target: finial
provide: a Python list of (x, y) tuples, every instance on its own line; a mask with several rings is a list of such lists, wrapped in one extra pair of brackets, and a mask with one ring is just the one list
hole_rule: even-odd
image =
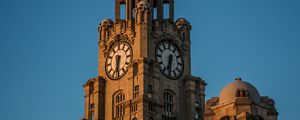
[(242, 78), (237, 78), (234, 80), (238, 81), (242, 81)]

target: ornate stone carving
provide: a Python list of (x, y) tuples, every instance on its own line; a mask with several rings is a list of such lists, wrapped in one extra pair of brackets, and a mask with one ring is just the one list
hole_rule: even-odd
[(141, 1), (137, 4), (137, 8), (140, 9), (142, 10), (140, 11), (144, 11), (145, 9), (149, 9), (150, 7), (149, 3), (146, 2), (148, 1)]
[(107, 49), (107, 42), (110, 36), (112, 31), (113, 31), (114, 26), (114, 22), (110, 19), (104, 19), (104, 21), (103, 19), (99, 25), (98, 29), (99, 35), (98, 44), (103, 51), (106, 51)]
[(134, 39), (132, 38), (130, 39), (127, 34), (118, 34), (116, 35), (111, 37), (109, 41), (107, 42), (109, 43), (103, 42), (103, 44), (100, 44), (101, 49), (102, 48), (104, 55), (104, 57), (107, 56), (107, 53), (110, 48), (117, 42), (118, 42), (122, 41), (127, 42), (132, 45), (134, 44)]
[(187, 30), (191, 30), (191, 26), (189, 22), (185, 19), (183, 18), (179, 18), (178, 20), (177, 18), (176, 24), (176, 28), (179, 30), (183, 30), (183, 29)]
[(185, 42), (181, 40), (179, 36), (174, 32), (171, 32), (164, 30), (161, 32), (154, 32), (152, 33), (153, 41), (153, 45), (156, 46), (159, 42), (163, 41), (167, 41), (172, 43), (172, 44), (176, 45), (180, 52), (182, 53), (183, 57), (187, 56), (185, 54), (187, 51), (188, 46)]
[(219, 98), (218, 97), (214, 97), (212, 98), (207, 101), (207, 105), (210, 106), (214, 106), (218, 104), (219, 100)]

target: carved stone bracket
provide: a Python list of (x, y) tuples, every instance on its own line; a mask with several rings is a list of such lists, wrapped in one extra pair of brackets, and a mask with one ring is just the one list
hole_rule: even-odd
[(179, 37), (175, 34), (169, 33), (171, 32), (164, 31), (162, 32), (153, 32), (152, 35), (154, 39), (153, 44), (154, 45), (156, 45), (160, 42), (166, 40), (173, 43), (179, 46), (180, 45), (178, 45), (180, 40)]

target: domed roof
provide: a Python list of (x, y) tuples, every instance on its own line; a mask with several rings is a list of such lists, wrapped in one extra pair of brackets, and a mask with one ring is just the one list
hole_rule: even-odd
[(112, 20), (107, 18), (108, 19), (104, 19), (99, 23), (104, 24), (112, 24), (114, 22)]
[(178, 18), (175, 23), (177, 27), (177, 29), (186, 29), (191, 30), (191, 26), (189, 22), (184, 18)]
[(191, 24), (184, 18), (178, 18), (175, 23), (179, 24), (180, 23)]
[(226, 86), (223, 89), (220, 93), (219, 99), (219, 103), (221, 104), (229, 102), (236, 99), (237, 97), (237, 91), (240, 90), (247, 91), (247, 93), (249, 96), (250, 100), (252, 100), (252, 102), (259, 103), (260, 101), (260, 95), (257, 89), (251, 84), (247, 82), (241, 80), (241, 78), (237, 78), (234, 82), (230, 83)]

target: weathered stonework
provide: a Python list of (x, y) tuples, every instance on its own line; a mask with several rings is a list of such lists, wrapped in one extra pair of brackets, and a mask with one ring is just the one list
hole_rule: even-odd
[[(189, 22), (183, 18), (180, 18), (174, 22), (174, 0), (116, 0), (115, 20), (106, 19), (101, 22), (98, 28), (99, 34), (99, 38), (98, 43), (99, 47), (98, 64), (98, 77), (88, 80), (84, 86), (85, 94), (85, 112), (83, 120), (162, 120), (176, 120), (203, 120), (205, 88), (206, 83), (200, 78), (191, 75), (190, 46), (190, 34), (191, 26)], [(160, 67), (155, 58), (155, 49), (161, 41), (166, 41), (173, 44), (177, 47), (180, 53), (183, 57), (184, 67), (182, 75), (177, 80), (172, 80), (163, 75), (160, 71)], [(131, 45), (133, 56), (132, 61), (127, 67), (128, 71), (124, 76), (114, 81), (108, 77), (105, 70), (106, 59), (112, 46), (120, 42), (125, 42)], [(120, 10), (121, 5), (126, 5), (126, 17), (121, 19)], [(164, 12), (164, 4), (169, 4), (169, 12)], [(169, 14), (169, 18), (164, 18), (164, 14)]]
[[(266, 97), (261, 97), (255, 87), (250, 84), (239, 79), (225, 88), (221, 93), (219, 97), (214, 97), (208, 100), (205, 106), (205, 81), (200, 78), (191, 75), (191, 45), (190, 32), (192, 27), (186, 19), (180, 17), (174, 22), (174, 0), (115, 0), (115, 20), (107, 19), (102, 20), (98, 27), (99, 36), (98, 43), (98, 76), (90, 79), (84, 84), (85, 101), (84, 106), (84, 116), (81, 120), (277, 120), (278, 113), (275, 108), (273, 100)], [(169, 43), (168, 52), (173, 52), (169, 56), (167, 69), (172, 70), (173, 62), (173, 58), (181, 61), (180, 65), (184, 65), (180, 76), (171, 79), (161, 72), (161, 68), (162, 62), (157, 59), (156, 49), (160, 43)], [(125, 5), (126, 10), (125, 14), (126, 18), (121, 18), (120, 5)], [(169, 4), (169, 9), (168, 13), (164, 11), (164, 4)], [(117, 43), (124, 43), (131, 51), (127, 52), (128, 48), (122, 47)], [(107, 75), (113, 69), (118, 71), (118, 72)], [(126, 74), (119, 77), (119, 70)], [(177, 49), (171, 50), (170, 43)], [(163, 14), (169, 14), (167, 19)], [(121, 66), (121, 62), (127, 65)], [(177, 50), (179, 55), (175, 56)], [(125, 56), (126, 61), (122, 60)], [(129, 63), (127, 60), (127, 55), (129, 59)], [(118, 54), (113, 56), (110, 54)], [(166, 46), (161, 44), (164, 48)]]

